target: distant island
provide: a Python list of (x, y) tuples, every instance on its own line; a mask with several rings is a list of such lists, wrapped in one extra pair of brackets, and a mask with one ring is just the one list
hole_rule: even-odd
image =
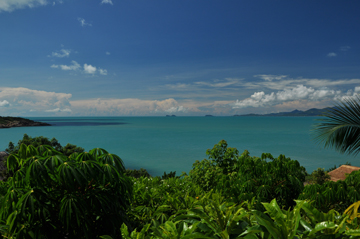
[(51, 125), (46, 123), (40, 122), (36, 122), (32, 120), (19, 117), (9, 117), (11, 116), (5, 117), (1, 117), (0, 115), (0, 128), (5, 128), (20, 127), (39, 126), (49, 126)]
[(254, 114), (236, 115), (233, 116), (321, 116), (330, 108), (319, 109), (313, 108), (305, 111), (297, 110), (296, 110), (289, 112), (284, 112), (265, 114)]
[(166, 115), (166, 117), (176, 117), (176, 115)]

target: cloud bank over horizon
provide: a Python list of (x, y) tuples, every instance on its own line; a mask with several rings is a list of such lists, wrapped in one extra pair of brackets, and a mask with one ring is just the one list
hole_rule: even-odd
[(323, 87), (317, 89), (310, 86), (300, 85), (295, 85), (279, 91), (266, 93), (262, 91), (255, 92), (248, 97), (243, 99), (231, 101), (176, 100), (174, 98), (147, 100), (136, 98), (110, 98), (82, 99), (72, 100), (73, 95), (68, 93), (60, 93), (29, 89), (22, 87), (15, 88), (5, 87), (0, 87), (0, 114), (5, 115), (31, 116), (33, 115), (44, 116), (48, 115), (69, 116), (153, 116), (169, 114), (188, 115), (200, 115), (210, 114), (227, 116), (228, 115), (254, 113), (271, 113), (285, 111), (291, 111), (295, 109), (304, 110), (312, 108), (323, 108), (331, 106), (335, 103), (348, 97), (354, 97), (360, 93), (360, 86), (356, 86), (345, 91), (331, 89)]

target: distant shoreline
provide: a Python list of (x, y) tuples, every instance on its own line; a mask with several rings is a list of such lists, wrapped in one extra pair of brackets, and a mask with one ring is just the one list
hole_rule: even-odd
[(22, 127), (41, 126), (51, 126), (50, 124), (41, 122), (37, 122), (29, 119), (18, 117), (9, 117), (11, 116), (5, 117), (1, 117), (0, 115), (0, 128), (5, 128)]
[(313, 108), (305, 111), (297, 110), (296, 110), (289, 112), (284, 112), (265, 114), (250, 114), (238, 115), (234, 115), (235, 117), (254, 116), (324, 116), (324, 115), (327, 111), (331, 109), (332, 108), (328, 108), (320, 109)]

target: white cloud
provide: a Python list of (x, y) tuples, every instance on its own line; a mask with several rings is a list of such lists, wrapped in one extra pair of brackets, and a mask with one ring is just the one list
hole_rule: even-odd
[(182, 106), (177, 106), (179, 107), (172, 107), (164, 111), (170, 113), (183, 112), (187, 112), (187, 109)]
[(183, 83), (167, 84), (163, 86), (162, 87), (162, 88), (174, 90), (179, 91), (195, 91), (193, 90), (200, 91), (212, 89), (215, 90), (225, 89), (227, 90), (232, 89), (236, 89), (236, 87), (243, 85), (242, 81), (244, 80), (242, 79), (230, 78), (226, 78), (223, 80), (216, 80), (208, 81), (194, 82), (189, 84)]
[(188, 90), (192, 88), (192, 85), (183, 83), (177, 83), (175, 84), (166, 84), (165, 87), (166, 89), (177, 90), (179, 91), (184, 90)]
[[(104, 69), (98, 68), (89, 64), (84, 64), (82, 72), (86, 74), (94, 74), (98, 71), (101, 75), (107, 75), (108, 73), (106, 69)], [(81, 65), (75, 61), (74, 62), (73, 60), (71, 65), (56, 65), (54, 64), (49, 67), (59, 69), (66, 71), (74, 71), (79, 70), (81, 69)]]
[(53, 68), (59, 68), (66, 71), (71, 70), (79, 70), (77, 69), (81, 68), (80, 63), (79, 65), (76, 61), (72, 61), (72, 65), (56, 65), (54, 64), (50, 67)]
[(4, 101), (0, 101), (0, 107), (7, 107), (11, 104), (6, 100), (2, 100)]
[(108, 70), (104, 69), (99, 68), (99, 73), (102, 75), (107, 75), (107, 71)]
[(216, 88), (221, 88), (231, 86), (237, 85), (242, 79), (227, 78), (224, 80), (214, 80), (211, 82), (196, 82), (193, 84), (198, 85), (199, 85), (211, 87)]
[(94, 74), (96, 72), (97, 68), (91, 65), (84, 64), (84, 72), (87, 74)]
[(302, 85), (298, 85), (297, 87), (290, 89), (285, 89), (284, 91), (280, 91), (276, 93), (278, 101), (285, 101), (297, 99), (302, 99), (307, 97), (316, 90), (312, 89), (314, 88), (304, 86)]
[(16, 9), (20, 9), (28, 7), (31, 8), (39, 6), (42, 6), (47, 4), (47, 1), (45, 0), (0, 0), (0, 12), (2, 11), (6, 11), (10, 12), (15, 10)]
[(296, 87), (290, 88), (285, 89), (277, 92), (273, 92), (269, 94), (265, 94), (263, 91), (259, 92), (256, 92), (248, 98), (243, 100), (237, 100), (235, 103), (231, 104), (233, 108), (260, 107), (269, 106), (280, 104), (284, 102), (304, 100), (309, 101), (316, 101), (336, 99), (341, 95), (341, 91), (337, 91), (325, 88), (316, 89), (302, 85), (297, 85)]
[(106, 55), (110, 55), (111, 53), (110, 52), (106, 52)]
[(252, 81), (243, 83), (242, 86), (248, 88), (253, 89), (266, 88), (276, 90), (281, 90), (288, 87), (294, 87), (298, 85), (305, 85), (314, 87), (335, 86), (341, 85), (341, 86), (345, 85), (360, 84), (360, 79), (342, 79), (338, 80), (322, 79), (316, 79), (298, 78), (294, 79), (283, 75), (275, 76), (277, 75), (256, 75), (253, 77), (257, 77), (266, 80), (261, 82), (256, 82)]
[(175, 99), (171, 98), (163, 100), (145, 100), (133, 98), (128, 98), (126, 99), (92, 99), (71, 101), (71, 106), (72, 111), (79, 115), (129, 115), (127, 116), (136, 115), (164, 115), (170, 112), (185, 112), (186, 108), (180, 105)]
[(331, 52), (326, 55), (329, 57), (335, 57), (338, 55), (336, 53), (332, 52)]
[(18, 116), (22, 112), (24, 113), (32, 111), (33, 112), (41, 112), (58, 108), (63, 109), (62, 112), (67, 109), (71, 110), (70, 109), (71, 106), (69, 100), (72, 96), (71, 94), (51, 92), (45, 91), (34, 90), (26, 88), (20, 87), (18, 88), (0, 87), (0, 104), (4, 106), (11, 105), (11, 107), (1, 108), (2, 112), (9, 113), (13, 113)]
[(287, 75), (268, 75), (265, 74), (261, 75), (254, 75), (254, 77), (257, 77), (267, 81), (280, 80), (281, 80), (287, 77)]
[(341, 46), (340, 49), (342, 51), (347, 51), (352, 48), (349, 46)]
[(109, 4), (113, 5), (112, 0), (102, 0), (101, 3), (102, 4)]
[(85, 19), (79, 17), (78, 20), (80, 23), (82, 27), (87, 26), (92, 26), (92, 24), (87, 23), (85, 20)]
[(45, 112), (72, 112), (72, 110), (68, 108), (63, 109), (57, 108), (53, 109), (45, 110)]
[(61, 49), (60, 51), (56, 52), (52, 52), (52, 55), (50, 56), (55, 57), (60, 57), (58, 58), (68, 57), (70, 56), (71, 50), (65, 49)]
[[(57, 3), (62, 4), (63, 4), (63, 1), (61, 0), (57, 0)], [(54, 7), (56, 4), (55, 0), (52, 4)]]

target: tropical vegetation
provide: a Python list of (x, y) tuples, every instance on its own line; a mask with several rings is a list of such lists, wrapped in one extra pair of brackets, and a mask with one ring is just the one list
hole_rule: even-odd
[[(85, 152), (74, 151), (70, 154), (62, 150), (55, 140), (39, 137), (32, 138), (26, 134), (7, 158), (6, 165), (9, 176), (7, 180), (0, 182), (0, 233), (3, 238), (177, 238), (306, 238), (356, 238), (360, 236), (358, 212), (360, 196), (358, 192), (360, 179), (360, 172), (351, 173), (345, 181), (333, 182), (326, 180), (320, 183), (314, 182), (304, 187), (304, 182), (309, 175), (298, 162), (282, 155), (275, 157), (268, 153), (264, 153), (259, 157), (251, 156), (247, 150), (240, 154), (236, 148), (229, 147), (226, 141), (222, 140), (211, 149), (207, 150), (208, 159), (194, 162), (191, 172), (176, 176), (175, 172), (166, 173), (162, 176), (152, 177), (145, 169), (135, 170), (126, 170), (120, 157), (98, 148)], [(313, 175), (323, 177), (321, 170)]]
[(118, 229), (122, 224), (127, 222), (126, 211), (129, 207), (132, 194), (131, 180), (124, 175), (124, 165), (119, 157), (109, 153), (105, 150), (96, 148), (88, 152), (74, 153), (69, 156), (64, 155), (47, 145), (41, 145), (36, 148), (31, 145), (22, 144), (17, 153), (10, 154), (7, 159), (7, 169), (11, 175), (6, 182), (1, 185), (3, 194), (1, 198), (0, 221), (2, 223), (3, 237), (18, 238), (91, 238), (105, 234), (120, 236)]

